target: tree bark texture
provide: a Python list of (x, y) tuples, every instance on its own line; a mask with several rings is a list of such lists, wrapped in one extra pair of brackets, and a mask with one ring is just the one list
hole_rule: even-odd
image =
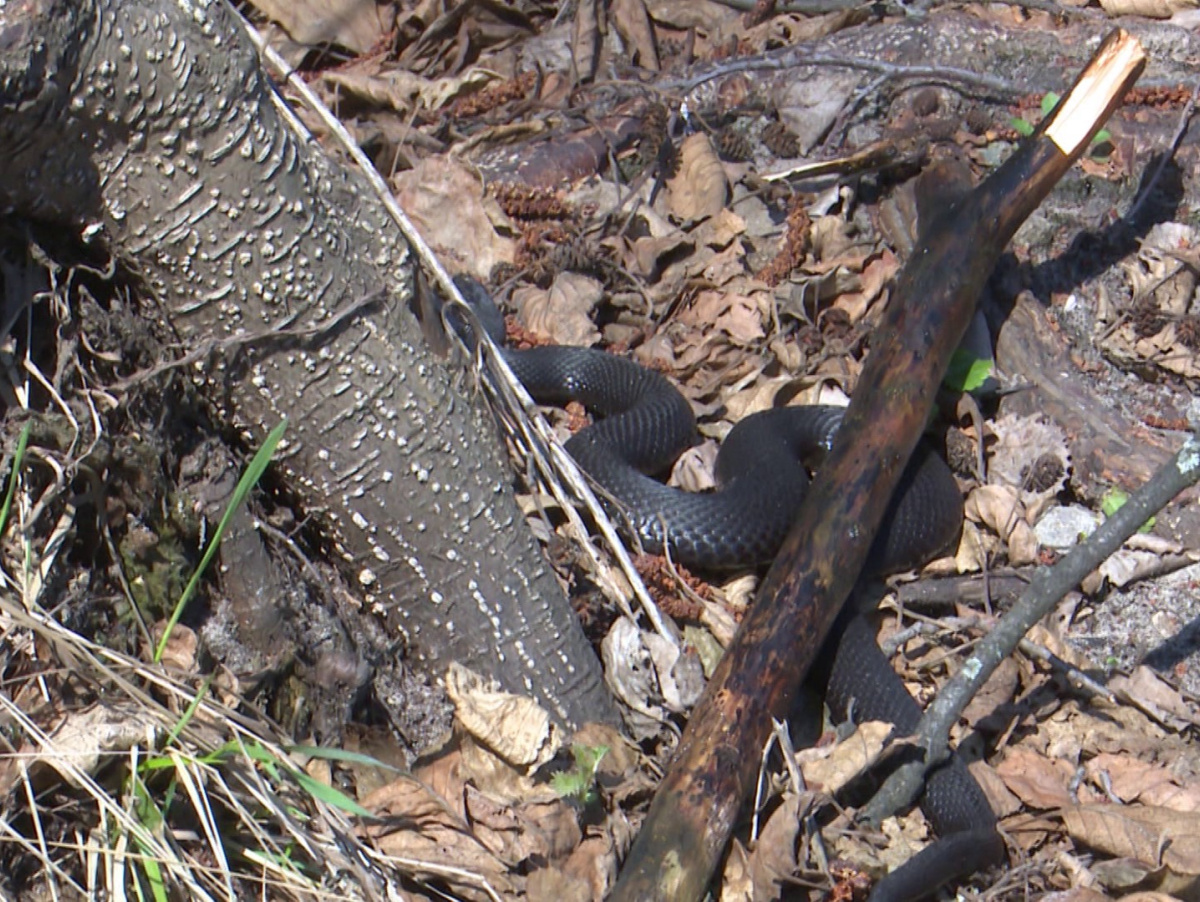
[(0, 4), (0, 144), (7, 162), (0, 177), (0, 198), (19, 215), (72, 226), (83, 241), (106, 247), (141, 276), (158, 300), (154, 311), (178, 340), (180, 355), (200, 350), (192, 369), (218, 414), (254, 445), (283, 417), (290, 425), (276, 461), (326, 528), (342, 566), (365, 604), (408, 640), (409, 650), (430, 663), (458, 660), (544, 702), (567, 724), (616, 716), (597, 661), (514, 503), (493, 425), (462, 379), (428, 352), (405, 301), (412, 284), (412, 259), (382, 207), (361, 178), (330, 162), (314, 142), (300, 139), (287, 127), (255, 52), (221, 1), (210, 0), (30, 0)]

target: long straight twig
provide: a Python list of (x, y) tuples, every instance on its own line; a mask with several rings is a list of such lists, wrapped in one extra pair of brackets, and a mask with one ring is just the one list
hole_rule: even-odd
[(899, 766), (859, 814), (867, 822), (876, 822), (909, 803), (920, 791), (926, 767), (943, 759), (948, 753), (949, 732), (968, 703), (1005, 658), (1009, 656), (1031, 627), (1053, 610), (1058, 601), (1071, 590), (1183, 490), (1200, 481), (1200, 433), (1190, 435), (1180, 450), (1083, 542), (1052, 567), (1041, 568), (1011, 610), (1000, 619), (929, 705), (914, 737), (926, 750), (926, 762), (915, 761)]

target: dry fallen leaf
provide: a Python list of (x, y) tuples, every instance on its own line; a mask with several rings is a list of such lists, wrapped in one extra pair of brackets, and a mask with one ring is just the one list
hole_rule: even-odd
[(392, 6), (376, 4), (376, 0), (252, 0), (252, 5), (281, 26), (295, 42), (313, 47), (336, 44), (360, 55), (376, 46), (392, 28)]
[(613, 24), (630, 49), (629, 61), (647, 70), (658, 71), (660, 67), (653, 27), (643, 0), (612, 0), (608, 13)]
[(966, 515), (973, 520), (982, 523), (1000, 536), (1006, 543), (1009, 562), (1014, 565), (1029, 563), (1037, 559), (1038, 542), (1033, 530), (1027, 522), (1019, 491), (1008, 486), (994, 485), (983, 485), (975, 488), (968, 496), (965, 507)]
[(448, 882), (457, 894), (470, 901), (491, 898), (480, 887), (480, 879), (486, 880), (495, 891), (506, 895), (516, 891), (509, 877), (509, 867), (472, 835), (468, 826), (442, 798), (412, 778), (401, 778), (362, 799), (363, 806), (374, 812), (381, 820), (363, 828), (378, 851), (384, 854), (406, 859), (406, 866), (425, 876)]
[(571, 40), (571, 50), (575, 69), (581, 81), (589, 80), (595, 75), (601, 39), (600, 34), (600, 18), (602, 14), (596, 0), (579, 0), (574, 16)]
[(601, 651), (607, 681), (615, 696), (630, 709), (626, 716), (626, 724), (633, 739), (637, 740), (657, 734), (660, 724), (666, 720), (668, 712), (662, 705), (662, 696), (652, 658), (642, 639), (638, 626), (626, 616), (616, 620), (602, 642)]
[(1097, 804), (1065, 807), (1062, 813), (1065, 825), (1072, 839), (1100, 852), (1119, 858), (1131, 858), (1149, 864), (1152, 868), (1165, 867), (1176, 876), (1195, 879), (1200, 877), (1200, 814), (1182, 812), (1142, 805)]
[(838, 793), (851, 781), (855, 779), (878, 760), (888, 738), (894, 730), (893, 725), (878, 721), (870, 721), (857, 726), (851, 734), (831, 746), (805, 749), (797, 753), (797, 760), (807, 784), (831, 795)]
[(438, 110), (455, 99), (481, 89), (498, 78), (497, 74), (477, 68), (473, 68), (459, 75), (433, 79), (423, 77), (402, 69), (390, 69), (378, 72), (353, 69), (328, 71), (321, 74), (320, 80), (323, 85), (337, 89), (339, 96), (356, 98), (409, 116), (420, 110)]
[(755, 902), (756, 898), (754, 886), (749, 867), (750, 854), (741, 840), (735, 837), (731, 843), (720, 882), (720, 891), (719, 902)]
[(695, 327), (699, 330), (718, 331), (725, 333), (735, 342), (744, 346), (750, 345), (761, 339), (765, 333), (762, 312), (755, 297), (727, 291), (703, 290), (698, 292), (690, 304), (679, 313), (678, 322)]
[(1124, 16), (1139, 16), (1150, 18), (1166, 19), (1181, 11), (1197, 8), (1197, 0), (1100, 0), (1100, 5), (1108, 15), (1113, 17)]
[(603, 286), (597, 280), (577, 273), (566, 272), (558, 274), (550, 288), (544, 291), (533, 286), (524, 287), (514, 292), (512, 302), (517, 311), (517, 320), (523, 328), (556, 344), (587, 347), (596, 343), (601, 338), (590, 314), (603, 298)]
[(1181, 694), (1151, 669), (1143, 665), (1136, 668), (1129, 677), (1115, 676), (1109, 683), (1109, 687), (1122, 700), (1131, 704), (1160, 723), (1173, 729), (1180, 730), (1190, 725), (1200, 724), (1200, 713), (1183, 698)]
[(747, 867), (753, 888), (752, 899), (756, 902), (779, 899), (783, 885), (787, 884), (796, 867), (796, 841), (802, 822), (801, 813), (802, 797), (790, 793), (785, 795), (782, 802), (768, 818), (747, 861)]
[(397, 201), (443, 262), (448, 264), (452, 271), (465, 272), (486, 281), (496, 264), (513, 262), (515, 242), (498, 234), (493, 224), (498, 212), (495, 201), (484, 196), (483, 189), (476, 175), (460, 162), (442, 157), (431, 157), (421, 162), (412, 170), (398, 174), (394, 179)]
[(994, 769), (1008, 788), (1030, 807), (1045, 810), (1070, 806), (1074, 803), (1069, 789), (1074, 773), (1074, 768), (1069, 762), (1059, 759), (1051, 760), (1036, 752), (1022, 747), (1017, 747), (1008, 750), (1003, 760)]
[(1090, 779), (1099, 784), (1101, 780), (1107, 783), (1115, 796), (1125, 802), (1139, 802), (1151, 806), (1192, 813), (1200, 812), (1200, 785), (1179, 780), (1168, 765), (1141, 761), (1131, 755), (1105, 752), (1087, 761), (1086, 771)]
[(679, 162), (676, 174), (667, 182), (666, 203), (671, 213), (679, 219), (688, 222), (715, 215), (724, 209), (728, 192), (728, 184), (723, 166), (708, 136), (702, 132), (687, 136), (681, 143), (678, 153)]
[(49, 733), (49, 741), (43, 746), (25, 745), (10, 761), (20, 763), (21, 767), (7, 767), (0, 771), (0, 783), (6, 791), (27, 774), (33, 785), (39, 785), (48, 768), (54, 769), (66, 781), (75, 785), (77, 774), (93, 775), (114, 756), (139, 746), (145, 749), (157, 748), (159, 728), (134, 705), (97, 703), (88, 707), (70, 711)]
[(569, 874), (553, 864), (538, 869), (529, 874), (526, 885), (526, 897), (529, 902), (588, 902), (597, 897), (593, 896), (588, 884), (583, 878)]
[(462, 665), (452, 662), (446, 673), (446, 691), (455, 706), (455, 718), (463, 729), (510, 765), (530, 773), (554, 757), (562, 743), (561, 731), (553, 723), (548, 712), (532, 699), (502, 691)]
[(582, 838), (575, 808), (563, 799), (556, 797), (540, 802), (528, 802), (511, 805), (489, 798), (487, 794), (472, 787), (467, 787), (467, 806), (473, 833), (491, 851), (514, 867), (528, 861), (563, 861), (578, 846)]

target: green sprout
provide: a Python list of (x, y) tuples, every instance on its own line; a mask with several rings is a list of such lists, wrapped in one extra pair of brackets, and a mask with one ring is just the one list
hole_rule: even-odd
[(236, 511), (245, 501), (266, 470), (277, 446), (282, 439), (287, 423), (285, 419), (274, 427), (254, 456), (235, 488), (232, 498), (206, 548), (200, 562), (176, 604), (154, 653), (154, 661), (159, 663), (167, 646), (170, 636), (199, 585), (201, 577), (213, 559)]
[[(1099, 148), (1111, 142), (1111, 133), (1106, 129), (1100, 129), (1089, 143), (1089, 155), (1101, 159), (1107, 156), (1107, 153), (1101, 154), (1097, 152)], [(1032, 135), (1036, 128), (1036, 124), (1022, 117), (1014, 117), (1010, 119), (1010, 126), (1019, 134), (1025, 137)], [(1057, 92), (1048, 92), (1042, 99), (1040, 106), (1041, 115), (1039, 121), (1049, 115), (1055, 108), (1061, 99)]]
[[(1109, 489), (1102, 498), (1100, 505), (1101, 511), (1106, 518), (1110, 517), (1126, 504), (1130, 496), (1124, 491), (1115, 487)], [(1150, 532), (1156, 524), (1156, 518), (1152, 516), (1137, 531), (1144, 534)]]
[(960, 347), (954, 352), (943, 381), (944, 385), (951, 390), (960, 393), (969, 393), (978, 390), (992, 374), (994, 363), (993, 359), (977, 357)]
[(597, 801), (598, 795), (595, 783), (595, 776), (600, 762), (609, 750), (608, 746), (590, 746), (574, 745), (571, 750), (576, 765), (570, 770), (558, 773), (551, 778), (551, 784), (555, 791), (564, 799), (573, 799), (585, 807)]

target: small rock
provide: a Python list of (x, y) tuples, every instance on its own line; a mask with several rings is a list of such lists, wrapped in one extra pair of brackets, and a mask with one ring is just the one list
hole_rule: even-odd
[(1074, 505), (1051, 508), (1038, 522), (1035, 527), (1035, 533), (1040, 545), (1058, 550), (1067, 549), (1077, 544), (1082, 536), (1090, 534), (1098, 524), (1098, 517), (1093, 511), (1081, 506)]

